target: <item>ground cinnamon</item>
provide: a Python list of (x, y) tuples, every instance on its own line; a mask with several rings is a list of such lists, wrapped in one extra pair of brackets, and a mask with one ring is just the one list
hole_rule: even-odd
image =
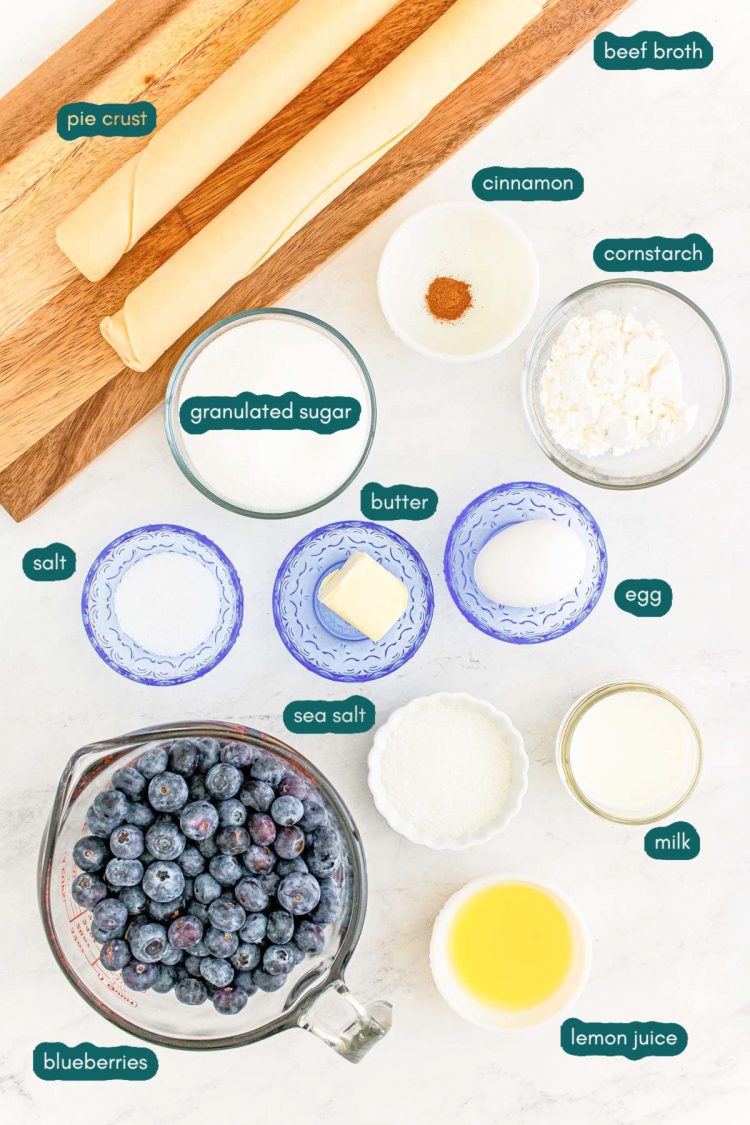
[(436, 319), (446, 321), (454, 321), (459, 319), (473, 304), (470, 284), (447, 276), (441, 276), (435, 278), (430, 284), (425, 297), (427, 308)]

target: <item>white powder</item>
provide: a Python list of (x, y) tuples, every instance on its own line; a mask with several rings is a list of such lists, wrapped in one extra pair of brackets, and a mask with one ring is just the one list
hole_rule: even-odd
[(511, 752), (500, 729), (490, 716), (464, 702), (436, 699), (406, 713), (390, 734), (381, 757), (381, 780), (392, 804), (403, 818), (417, 829), (436, 839), (460, 839), (481, 832), (495, 820), (505, 805), (511, 778)]
[(181, 434), (185, 453), (194, 472), (210, 490), (239, 507), (262, 513), (284, 513), (302, 510), (328, 497), (346, 482), (358, 464), (368, 441), (371, 417), (370, 400), (352, 357), (329, 336), (302, 321), (258, 318), (239, 323), (217, 336), (198, 354), (189, 369), (181, 389), (180, 403), (192, 396), (235, 396), (244, 392), (278, 396), (291, 391), (307, 396), (346, 396), (358, 399), (363, 410), (356, 426), (327, 435), (304, 430), (269, 430), (251, 431), (211, 430), (199, 435)]
[(124, 573), (114, 593), (114, 611), (122, 631), (149, 653), (164, 656), (177, 656), (191, 651), (210, 635), (216, 623), (219, 610), (219, 594), (214, 577), (197, 559), (178, 553), (165, 551), (141, 559)]
[(663, 446), (684, 437), (694, 424), (698, 409), (683, 402), (682, 374), (676, 354), (656, 324), (642, 325), (635, 317), (604, 310), (592, 315), (571, 318), (553, 345), (542, 377), (541, 400), (547, 425), (554, 439), (564, 448), (588, 456), (628, 453), (651, 446)]

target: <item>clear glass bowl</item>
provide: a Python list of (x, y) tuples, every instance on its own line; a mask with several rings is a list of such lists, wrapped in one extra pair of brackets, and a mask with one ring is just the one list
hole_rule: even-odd
[[(185, 683), (203, 676), (217, 665), (233, 647), (242, 626), (244, 605), (242, 586), (233, 564), (215, 543), (199, 533), (178, 525), (160, 524), (141, 527), (124, 533), (104, 548), (92, 564), (84, 582), (81, 601), (82, 620), (87, 636), (95, 651), (110, 668), (133, 681), (152, 686), (168, 686)], [(216, 620), (211, 632), (190, 651), (169, 656), (151, 652), (140, 645), (121, 628), (115, 608), (117, 587), (127, 572), (143, 559), (167, 552), (186, 556), (200, 563), (215, 582), (218, 606)]]
[[(558, 772), (566, 788), (578, 803), (596, 815), (613, 823), (632, 825), (645, 825), (665, 820), (682, 807), (696, 789), (702, 769), (702, 742), (699, 729), (692, 716), (679, 699), (668, 692), (651, 684), (637, 681), (625, 681), (605, 684), (591, 690), (576, 701), (563, 719), (557, 736), (556, 757)], [(696, 743), (696, 757), (695, 770), (682, 796), (668, 808), (653, 816), (628, 818), (619, 817), (604, 810), (589, 800), (579, 787), (571, 766), (570, 756), (572, 740), (577, 724), (588, 710), (603, 699), (624, 691), (645, 691), (650, 692), (669, 702), (680, 711), (694, 732)]]
[[(592, 611), (601, 596), (607, 577), (607, 553), (601, 530), (589, 511), (570, 494), (551, 485), (533, 482), (513, 482), (492, 488), (473, 500), (457, 517), (450, 532), (444, 554), (444, 574), (451, 597), (464, 617), (479, 630), (496, 639), (516, 644), (533, 644), (545, 642), (561, 637), (582, 623)], [(557, 602), (537, 607), (515, 608), (490, 601), (478, 588), (474, 576), (475, 562), (481, 550), (498, 532), (517, 523), (535, 519), (551, 519), (563, 522), (577, 533), (586, 549), (586, 571), (574, 591)]]
[[(273, 611), (276, 628), (286, 648), (304, 666), (318, 675), (341, 682), (366, 682), (390, 674), (412, 658), (423, 642), (431, 625), (434, 609), (433, 587), (428, 570), (417, 551), (397, 533), (378, 524), (359, 521), (340, 521), (315, 530), (294, 546), (279, 568), (273, 590)], [(408, 609), (381, 641), (373, 642), (319, 602), (318, 591), (328, 575), (341, 568), (354, 551), (364, 551), (405, 583), (409, 595)]]
[[(160, 1046), (206, 1050), (247, 1045), (296, 1026), (315, 1033), (348, 1060), (358, 1062), (391, 1027), (391, 1006), (386, 1002), (362, 1006), (347, 990), (343, 976), (363, 928), (367, 898), (366, 864), (360, 834), (344, 802), (328, 780), (310, 762), (288, 746), (267, 734), (241, 726), (214, 722), (190, 722), (168, 726), (154, 727), (82, 748), (73, 755), (62, 774), (41, 849), (38, 878), (39, 903), (46, 936), (57, 963), (80, 996), (100, 1014), (121, 1029)], [(287, 762), (291, 771), (302, 774), (317, 790), (343, 843), (345, 860), (337, 875), (342, 907), (338, 920), (327, 928), (325, 949), (298, 964), (283, 988), (272, 994), (257, 992), (238, 1015), (222, 1016), (208, 1003), (195, 1008), (181, 1005), (172, 994), (134, 993), (122, 985), (119, 974), (104, 970), (90, 928), (91, 913), (76, 906), (70, 892), (77, 868), (72, 857), (73, 847), (84, 832), (86, 812), (94, 797), (109, 786), (115, 770), (132, 762), (147, 748), (182, 737), (229, 740), (256, 746)]]
[[(559, 303), (540, 325), (525, 357), (522, 381), (522, 392), (527, 421), (541, 449), (554, 464), (577, 479), (596, 486), (623, 490), (649, 487), (674, 478), (695, 463), (712, 444), (724, 423), (731, 395), (730, 360), (718, 331), (704, 312), (684, 295), (664, 285), (636, 278), (618, 278), (598, 282), (578, 290)], [(649, 448), (618, 456), (611, 454), (589, 458), (560, 447), (547, 426), (540, 398), (542, 378), (553, 344), (571, 317), (588, 316), (603, 310), (633, 314), (644, 323), (652, 321), (659, 326), (678, 357), (683, 376), (683, 396), (686, 403), (699, 406), (695, 424), (686, 436), (668, 445)]]
[[(226, 509), (242, 515), (262, 519), (292, 518), (321, 508), (343, 492), (359, 474), (369, 455), (374, 438), (377, 416), (375, 392), (368, 370), (361, 356), (347, 339), (329, 324), (309, 314), (284, 308), (263, 307), (238, 313), (223, 319), (205, 330), (189, 345), (176, 364), (166, 391), (164, 411), (165, 430), (169, 446), (179, 468), (194, 487), (208, 498)], [(300, 510), (276, 511), (254, 511), (236, 504), (229, 498), (214, 491), (193, 467), (187, 450), (179, 417), (181, 389), (193, 360), (215, 337), (234, 327), (239, 323), (256, 319), (301, 322), (312, 330), (328, 337), (349, 358), (361, 384), (363, 407), (366, 399), (369, 410), (369, 431), (362, 453), (356, 466), (334, 491)]]

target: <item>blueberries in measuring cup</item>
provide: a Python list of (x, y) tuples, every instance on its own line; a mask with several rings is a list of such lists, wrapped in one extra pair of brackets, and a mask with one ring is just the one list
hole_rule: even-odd
[(230, 1016), (241, 1012), (256, 992), (277, 992), (306, 955), (320, 953), (326, 942), (326, 928), (339, 918), (343, 855), (341, 841), (317, 789), (275, 755), (237, 741), (182, 738), (151, 747), (130, 764), (114, 771), (111, 786), (96, 796), (86, 815), (86, 834), (74, 846), (75, 877), (70, 890), (75, 903), (90, 911), (91, 934), (101, 946), (100, 960), (104, 970), (121, 973), (124, 986), (136, 992), (154, 991), (191, 1007), (211, 1000), (217, 1013)]

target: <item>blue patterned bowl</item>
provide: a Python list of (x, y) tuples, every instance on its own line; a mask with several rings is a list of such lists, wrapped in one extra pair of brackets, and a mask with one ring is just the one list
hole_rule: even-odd
[[(319, 528), (301, 540), (287, 555), (277, 574), (273, 595), (274, 620), (281, 639), (291, 654), (309, 670), (326, 678), (343, 682), (369, 681), (390, 674), (409, 660), (423, 643), (431, 624), (434, 607), (433, 583), (422, 559), (412, 546), (392, 530), (374, 523), (345, 521)], [(368, 554), (405, 583), (409, 594), (409, 609), (380, 642), (373, 642), (318, 602), (318, 592), (323, 581), (331, 572), (342, 567), (352, 552), (360, 550)]]
[[(116, 672), (136, 682), (157, 686), (170, 686), (194, 680), (210, 671), (226, 656), (236, 641), (243, 620), (243, 594), (240, 580), (232, 563), (216, 544), (199, 533), (177, 525), (160, 524), (141, 527), (124, 533), (103, 549), (90, 568), (84, 583), (81, 606), (83, 623), (87, 636), (98, 655)], [(114, 607), (116, 589), (125, 573), (144, 558), (164, 552), (178, 553), (199, 561), (216, 581), (219, 607), (216, 622), (210, 634), (192, 650), (175, 656), (156, 654), (141, 647), (121, 629)]]
[[(451, 596), (461, 612), (473, 625), (488, 635), (500, 640), (518, 644), (542, 643), (564, 635), (579, 625), (590, 613), (601, 596), (607, 573), (607, 552), (600, 529), (590, 512), (571, 495), (550, 485), (531, 482), (514, 482), (495, 487), (476, 498), (459, 515), (450, 532), (444, 555), (444, 573)], [(558, 602), (539, 607), (517, 608), (500, 605), (490, 601), (479, 591), (474, 579), (474, 565), (479, 552), (495, 534), (518, 522), (544, 518), (562, 521), (578, 534), (586, 546), (586, 571), (576, 589)]]

